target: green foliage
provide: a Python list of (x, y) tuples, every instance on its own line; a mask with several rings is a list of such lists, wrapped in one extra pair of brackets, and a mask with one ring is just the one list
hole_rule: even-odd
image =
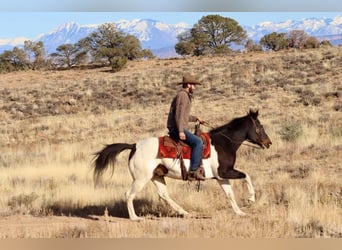
[(208, 15), (203, 17), (195, 24), (191, 30), (184, 33), (177, 37), (179, 41), (175, 47), (177, 53), (183, 55), (201, 55), (219, 53), (226, 52), (230, 52), (230, 47), (232, 43), (241, 44), (243, 43), (247, 36), (245, 31), (243, 29), (234, 19), (223, 17), (219, 15)]
[(142, 49), (140, 52), (140, 57), (143, 58), (151, 59), (154, 58), (153, 52), (150, 50), (146, 49)]
[(228, 47), (224, 45), (219, 45), (215, 48), (214, 53), (217, 54), (228, 54), (232, 52), (232, 50)]
[(48, 63), (55, 67), (65, 67), (69, 68), (83, 63), (87, 61), (88, 55), (92, 56), (92, 61), (103, 63), (106, 65), (110, 65), (115, 72), (121, 69), (127, 62), (127, 60), (132, 60), (142, 58), (154, 58), (153, 54), (151, 50), (141, 48), (140, 41), (134, 36), (118, 31), (113, 23), (107, 23), (100, 26), (97, 30), (85, 38), (80, 40), (75, 44), (62, 44), (57, 48), (55, 53), (50, 54), (50, 58), (46, 59), (44, 46), (43, 42), (25, 41), (23, 50), (16, 47), (12, 51), (8, 50), (0, 55), (0, 73), (14, 71), (31, 69), (35, 70), (47, 67)]
[(66, 67), (70, 68), (73, 66), (83, 63), (87, 58), (87, 52), (83, 50), (82, 49), (81, 47), (76, 44), (75, 45), (71, 44), (64, 44), (59, 46), (56, 50), (56, 52), (51, 54), (50, 56), (55, 59), (54, 60), (56, 65), (62, 67), (66, 66)]
[(26, 57), (25, 51), (16, 47), (14, 47), (12, 51), (8, 50), (5, 50), (0, 56), (0, 68), (2, 72), (8, 72), (15, 71), (24, 70), (29, 68), (29, 62)]
[(245, 49), (248, 51), (262, 51), (262, 48), (260, 44), (256, 44), (252, 39), (248, 39), (245, 45)]
[(332, 47), (333, 46), (329, 40), (324, 40), (322, 41), (321, 41), (320, 45), (323, 46)]
[(290, 30), (292, 31), (288, 32), (286, 36), (287, 36), (288, 46), (291, 48), (295, 48), (300, 49), (304, 48), (305, 43), (309, 36), (305, 31), (301, 30)]
[(126, 35), (123, 40), (122, 49), (122, 55), (126, 57), (130, 60), (135, 60), (133, 59), (141, 58), (141, 54), (142, 50), (141, 45), (139, 39), (134, 36), (130, 35)]
[(286, 37), (286, 33), (281, 33), (273, 32), (273, 33), (265, 35), (265, 36), (261, 38), (260, 43), (265, 49), (277, 51), (288, 47), (288, 42)]
[(320, 44), (319, 40), (315, 37), (309, 36), (305, 31), (301, 30), (292, 30), (287, 33), (278, 33), (274, 32), (270, 34), (268, 34), (261, 38), (260, 43), (265, 49), (272, 50), (276, 51), (288, 48), (303, 49), (315, 48), (319, 48)]
[(308, 49), (313, 48), (319, 48), (320, 44), (319, 40), (315, 37), (310, 36), (310, 38), (309, 36), (305, 42), (304, 47), (304, 48)]
[(24, 42), (24, 49), (28, 58), (28, 59), (30, 62), (30, 68), (34, 70), (39, 69), (41, 69), (45, 67), (45, 57), (46, 51), (45, 53), (44, 43), (41, 41), (36, 42), (27, 40), (27, 41)]
[(0, 72), (4, 73), (5, 72), (33, 69), (40, 69), (46, 66), (45, 51), (43, 42), (37, 42), (25, 41), (23, 49), (16, 47), (13, 48), (13, 50), (5, 50), (0, 56)]
[(121, 70), (126, 64), (128, 60), (126, 57), (122, 57), (118, 56), (120, 57), (116, 57), (112, 59), (111, 63), (111, 67), (113, 72), (117, 72)]
[(329, 125), (329, 130), (332, 136), (335, 137), (342, 137), (342, 125), (336, 122), (336, 123), (334, 122), (330, 124)]
[(295, 121), (291, 122), (287, 122), (281, 127), (280, 134), (282, 139), (286, 141), (293, 142), (295, 141), (302, 135), (303, 131), (301, 124), (298, 122)]
[(11, 207), (12, 210), (17, 209), (24, 208), (29, 211), (32, 207), (34, 201), (38, 199), (40, 197), (34, 192), (30, 193), (32, 194), (21, 194), (11, 197), (8, 202), (8, 206)]
[(177, 36), (177, 38), (179, 41), (175, 46), (176, 53), (182, 55), (193, 55), (193, 53), (195, 49), (195, 44), (192, 40), (190, 31), (186, 31)]
[(148, 52), (148, 50), (142, 50), (140, 42), (137, 38), (131, 35), (126, 34), (117, 30), (115, 25), (112, 23), (107, 23), (100, 26), (97, 31), (94, 32), (87, 37), (79, 41), (79, 46), (86, 50), (90, 52), (90, 53), (96, 61), (100, 62), (104, 61), (116, 69), (123, 68), (120, 66), (126, 63), (124, 58), (131, 60), (141, 58), (147, 55), (152, 57), (152, 52)]

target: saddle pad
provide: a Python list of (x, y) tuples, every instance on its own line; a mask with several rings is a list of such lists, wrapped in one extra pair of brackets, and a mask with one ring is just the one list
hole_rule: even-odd
[[(183, 142), (176, 143), (171, 137), (167, 136), (163, 136), (158, 138), (159, 140), (158, 157), (161, 158), (177, 158), (178, 153), (177, 146), (182, 150), (182, 155), (183, 159), (190, 159), (191, 155), (191, 147)], [(210, 157), (210, 138), (208, 133), (201, 133), (200, 137), (202, 138), (203, 142), (203, 151), (202, 158), (205, 159)]]

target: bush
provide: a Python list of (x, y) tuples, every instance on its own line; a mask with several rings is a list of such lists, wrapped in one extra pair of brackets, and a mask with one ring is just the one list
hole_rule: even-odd
[(115, 57), (111, 62), (112, 71), (115, 72), (119, 72), (126, 64), (128, 60), (126, 57)]
[(332, 136), (335, 137), (342, 137), (342, 126), (338, 126), (340, 125), (338, 124), (334, 123), (336, 124), (330, 124), (329, 127), (330, 127), (329, 130)]
[(303, 132), (301, 124), (298, 122), (294, 122), (290, 123), (285, 123), (282, 127), (280, 131), (281, 139), (292, 142), (296, 141), (297, 138), (300, 137)]

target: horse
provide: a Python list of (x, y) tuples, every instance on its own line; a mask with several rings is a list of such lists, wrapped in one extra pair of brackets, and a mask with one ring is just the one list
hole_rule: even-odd
[[(128, 212), (130, 220), (140, 220), (144, 218), (137, 216), (133, 205), (133, 201), (137, 193), (141, 191), (150, 179), (156, 187), (159, 197), (164, 200), (181, 216), (192, 216), (170, 197), (166, 186), (165, 177), (182, 180), (181, 168), (179, 159), (165, 158), (158, 157), (158, 152), (159, 142), (158, 137), (149, 137), (132, 144), (124, 143), (116, 143), (107, 145), (99, 152), (95, 153), (93, 165), (93, 176), (95, 185), (106, 169), (111, 165), (113, 172), (117, 156), (122, 152), (126, 150), (130, 150), (128, 163), (130, 172), (133, 179), (132, 185), (126, 193), (126, 199)], [(237, 204), (229, 179), (242, 179), (246, 181), (249, 194), (248, 200), (255, 203), (255, 193), (250, 176), (246, 173), (234, 169), (234, 165), (236, 160), (236, 152), (245, 140), (253, 144), (246, 144), (260, 148), (269, 148), (272, 143), (264, 129), (258, 118), (259, 110), (255, 111), (249, 110), (247, 115), (233, 119), (228, 123), (222, 126), (210, 129), (208, 133), (210, 137), (210, 156), (206, 159), (202, 159), (206, 179), (216, 179), (230, 202), (234, 212), (239, 215), (246, 215)], [(166, 170), (164, 175), (156, 174), (156, 169), (161, 166)], [(190, 160), (184, 159), (184, 164), (187, 170), (189, 170)]]

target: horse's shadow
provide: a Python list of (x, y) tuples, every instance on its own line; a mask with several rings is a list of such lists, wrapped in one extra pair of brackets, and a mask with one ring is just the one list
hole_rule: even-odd
[[(108, 212), (108, 216), (112, 217), (121, 218), (129, 218), (126, 201), (122, 200), (113, 203), (109, 205), (90, 205), (79, 208), (69, 207), (64, 205), (60, 205), (56, 204), (49, 207), (49, 210), (56, 216), (67, 216), (78, 217), (88, 219), (95, 219), (93, 218), (104, 216), (107, 210)], [(144, 199), (135, 199), (134, 204), (136, 213), (140, 216), (150, 216), (155, 217), (170, 216), (170, 214), (165, 211), (159, 211), (147, 210), (146, 207), (152, 207), (151, 201)]]

